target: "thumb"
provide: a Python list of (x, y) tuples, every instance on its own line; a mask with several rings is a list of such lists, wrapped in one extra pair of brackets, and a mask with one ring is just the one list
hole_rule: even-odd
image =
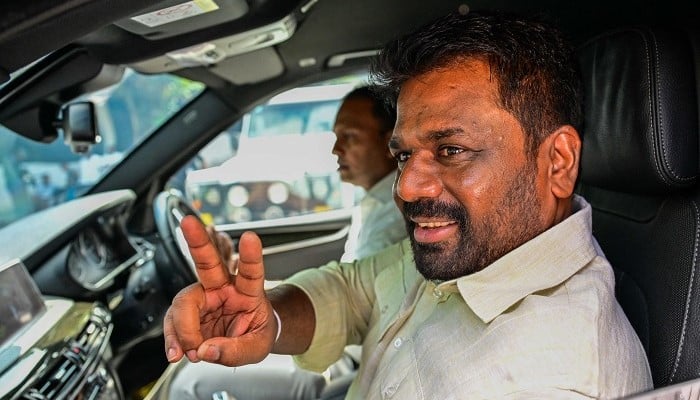
[(272, 346), (272, 342), (255, 333), (252, 333), (233, 338), (217, 337), (206, 340), (199, 347), (197, 351), (198, 358), (203, 361), (231, 366), (236, 366), (261, 362), (271, 352)]

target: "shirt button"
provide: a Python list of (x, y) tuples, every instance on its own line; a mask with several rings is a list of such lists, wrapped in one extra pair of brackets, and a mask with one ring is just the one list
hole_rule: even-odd
[(402, 338), (399, 337), (395, 339), (393, 345), (394, 343), (394, 347), (398, 349), (399, 348), (402, 346), (403, 342)]
[(433, 290), (433, 295), (438, 299), (442, 299), (444, 295), (444, 293), (437, 287), (436, 286)]
[(389, 398), (393, 396), (396, 392), (398, 387), (399, 386), (395, 384), (384, 388), (383, 393), (383, 398)]

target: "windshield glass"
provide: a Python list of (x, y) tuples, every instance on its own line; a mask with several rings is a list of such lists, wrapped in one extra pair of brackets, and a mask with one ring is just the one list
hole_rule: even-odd
[(61, 138), (49, 144), (36, 142), (25, 138), (0, 124), (0, 228), (32, 213), (77, 197), (88, 190), (137, 145), (203, 90), (205, 85), (172, 75), (146, 75), (127, 70), (120, 82), (103, 90), (83, 96), (75, 101), (92, 101), (95, 105), (101, 141), (84, 154), (74, 154)]

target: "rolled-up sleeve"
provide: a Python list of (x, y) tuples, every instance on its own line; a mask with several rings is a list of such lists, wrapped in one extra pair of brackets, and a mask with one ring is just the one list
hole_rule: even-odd
[(316, 322), (314, 336), (308, 350), (304, 353), (295, 357), (296, 362), (303, 368), (315, 371), (323, 371), (342, 356), (344, 347), (349, 344), (360, 344), (368, 331), (376, 297), (375, 288), (375, 277), (385, 269), (394, 265), (401, 259), (403, 252), (399, 243), (373, 256), (347, 263), (332, 262), (318, 268), (309, 269), (296, 274), (284, 282), (296, 286), (307, 294), (315, 311)]

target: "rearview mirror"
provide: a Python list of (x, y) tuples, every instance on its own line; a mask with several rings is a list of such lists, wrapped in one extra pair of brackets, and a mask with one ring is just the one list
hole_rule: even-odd
[(64, 138), (64, 142), (69, 145), (72, 151), (79, 154), (86, 153), (90, 150), (91, 146), (100, 142), (101, 138), (98, 131), (94, 103), (87, 101), (68, 104), (61, 109), (61, 118), (57, 121), (56, 126), (63, 131)]

